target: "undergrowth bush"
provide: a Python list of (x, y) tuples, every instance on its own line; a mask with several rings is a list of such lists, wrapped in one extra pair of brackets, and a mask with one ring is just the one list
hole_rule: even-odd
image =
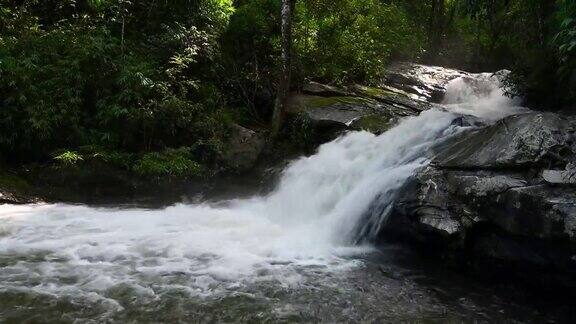
[(325, 81), (341, 83), (353, 81), (370, 81), (378, 78), (392, 57), (414, 58), (418, 57), (423, 49), (421, 32), (412, 22), (402, 8), (394, 3), (388, 3), (378, 0), (316, 0), (314, 1), (299, 1), (297, 7), (297, 22), (295, 28), (295, 42), (299, 59), (306, 75)]
[(72, 151), (64, 151), (54, 156), (54, 160), (58, 162), (60, 164), (64, 166), (75, 166), (79, 163), (85, 159), (81, 155), (76, 152)]
[(227, 25), (232, 9), (231, 0), (169, 1), (83, 0), (37, 1), (27, 0), (0, 6), (0, 154), (5, 159), (18, 162), (41, 161), (62, 150), (74, 151), (83, 146), (100, 146), (106, 151), (134, 153), (156, 151), (219, 141), (226, 136), (230, 119), (226, 101), (215, 79), (219, 69), (219, 47), (217, 39)]
[[(20, 0), (3, 2), (0, 6), (0, 159), (16, 163), (55, 161), (74, 166), (84, 160), (96, 159), (127, 169), (158, 174), (185, 174), (195, 170), (194, 161), (209, 166), (216, 161), (233, 122), (264, 129), (269, 123), (277, 87), (280, 51), (280, 0), (138, 0)], [(386, 0), (297, 0), (294, 21), (293, 90), (297, 90), (303, 80), (310, 79), (327, 83), (370, 83), (379, 79), (387, 64), (394, 60), (418, 60), (426, 57), (427, 62), (466, 68), (494, 70), (505, 67), (514, 70), (507, 82), (509, 91), (539, 104), (549, 101), (556, 106), (573, 105), (576, 97), (576, 3), (571, 0), (456, 0), (452, 1)], [(307, 128), (286, 125), (291, 136), (308, 142)], [(181, 147), (189, 147), (186, 159), (175, 153)], [(176, 167), (161, 167), (173, 160)]]
[(171, 149), (161, 152), (154, 152), (145, 154), (141, 159), (136, 162), (134, 169), (138, 174), (145, 176), (151, 176), (160, 177), (164, 176), (175, 177), (183, 177), (185, 178), (201, 176), (205, 169), (198, 163), (193, 160), (189, 148), (181, 148), (179, 149)]

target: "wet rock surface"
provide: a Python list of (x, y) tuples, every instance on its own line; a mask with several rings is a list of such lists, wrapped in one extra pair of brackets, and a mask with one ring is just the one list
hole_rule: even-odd
[(0, 205), (5, 204), (11, 204), (16, 205), (27, 204), (32, 203), (40, 201), (30, 194), (30, 184), (23, 179), (17, 175), (10, 172), (5, 171), (4, 168), (0, 168)]
[(303, 87), (302, 91), (307, 94), (311, 95), (328, 97), (333, 96), (347, 96), (350, 94), (346, 90), (335, 86), (327, 85), (312, 81), (305, 84)]
[(556, 287), (576, 288), (576, 190), (573, 179), (576, 151), (573, 120), (552, 113), (530, 113), (509, 117), (493, 125), (460, 133), (434, 148), (432, 164), (421, 171), (404, 187), (402, 197), (395, 205), (382, 236), (406, 239), (428, 247), (434, 246), (446, 258), (495, 277), (519, 279), (537, 288), (552, 289)]
[(410, 98), (432, 102), (440, 102), (445, 94), (447, 85), (450, 81), (459, 77), (467, 77), (469, 73), (458, 70), (432, 66), (423, 65), (405, 62), (398, 62), (389, 67), (381, 83), (382, 87), (390, 87), (401, 90), (409, 94)]
[(34, 203), (39, 201), (38, 199), (25, 195), (18, 193), (12, 192), (11, 190), (5, 189), (0, 188), (0, 205), (5, 204), (10, 204), (17, 205)]
[[(429, 97), (415, 95), (409, 91), (405, 91), (405, 86), (391, 79), (390, 82), (386, 81), (376, 87), (371, 87), (360, 85), (353, 85), (342, 87), (321, 84), (316, 82), (310, 82), (304, 85), (301, 93), (293, 93), (289, 99), (287, 110), (289, 114), (303, 116), (308, 119), (315, 128), (319, 129), (319, 133), (329, 133), (331, 129), (336, 136), (338, 131), (353, 130), (363, 130), (379, 134), (385, 131), (395, 124), (399, 118), (417, 115), (421, 112), (435, 106), (428, 101)], [(454, 70), (454, 78), (459, 73)], [(394, 69), (395, 74), (401, 73)], [(324, 139), (331, 140), (334, 136)]]
[(366, 98), (351, 96), (337, 96), (327, 97), (308, 95), (295, 95), (290, 98), (289, 105), (289, 113), (301, 113), (311, 120), (313, 124), (319, 127), (326, 126), (333, 126), (334, 128), (347, 129), (352, 123), (360, 118), (376, 113), (379, 105), (376, 101)]
[(574, 153), (573, 148), (575, 126), (574, 122), (562, 116), (551, 113), (531, 113), (508, 117), (491, 126), (457, 135), (443, 143), (437, 149), (437, 154), (432, 163), (443, 168), (475, 169), (516, 168), (531, 165), (537, 165), (548, 162), (552, 163), (557, 162), (567, 163)]
[(542, 178), (549, 184), (576, 184), (576, 165), (571, 163), (567, 165), (565, 170), (544, 170), (542, 174)]

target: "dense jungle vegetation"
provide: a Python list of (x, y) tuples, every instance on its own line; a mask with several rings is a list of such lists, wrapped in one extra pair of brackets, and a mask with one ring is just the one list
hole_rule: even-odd
[[(199, 175), (217, 163), (219, 151), (232, 123), (262, 128), (269, 126), (277, 84), (280, 55), (280, 0), (3, 0), (0, 6), (0, 155), (3, 162), (15, 164), (35, 162), (73, 165), (87, 159), (98, 159), (141, 174), (161, 174), (183, 176)], [(508, 81), (508, 91), (525, 97), (529, 105), (548, 109), (573, 108), (576, 98), (576, 2), (569, 0), (299, 0), (294, 3), (292, 88), (296, 89), (305, 79), (335, 84), (376, 82), (389, 62), (396, 60), (408, 60), (478, 71), (506, 68), (514, 71)]]

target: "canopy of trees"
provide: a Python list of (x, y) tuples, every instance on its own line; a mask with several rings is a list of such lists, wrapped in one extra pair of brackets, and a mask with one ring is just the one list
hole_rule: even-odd
[[(228, 131), (230, 122), (267, 126), (271, 118), (280, 68), (281, 39), (280, 0), (11, 0), (0, 3), (0, 155), (8, 161), (41, 161), (72, 152), (86, 152), (108, 156), (123, 154), (141, 155), (151, 152), (186, 152), (187, 159), (200, 163), (211, 163)], [(292, 84), (295, 89), (305, 78), (329, 83), (372, 82), (378, 80), (387, 64), (394, 60), (411, 60), (472, 70), (510, 69), (514, 71), (508, 82), (510, 92), (522, 95), (532, 104), (551, 109), (563, 108), (574, 104), (576, 97), (576, 2), (568, 0), (297, 0), (294, 9), (292, 59)]]

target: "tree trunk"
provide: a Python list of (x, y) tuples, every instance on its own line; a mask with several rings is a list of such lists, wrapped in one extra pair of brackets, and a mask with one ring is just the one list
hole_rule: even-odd
[(429, 24), (429, 51), (427, 56), (429, 61), (433, 64), (437, 58), (442, 45), (443, 35), (445, 31), (445, 0), (431, 0), (431, 8)]
[(124, 42), (125, 32), (125, 17), (123, 14), (122, 19), (121, 36), (121, 51), (122, 55), (124, 55), (124, 51), (125, 45), (124, 47), (125, 41)]
[(284, 120), (286, 103), (288, 98), (290, 88), (291, 66), (292, 27), (292, 19), (295, 1), (296, 0), (282, 0), (281, 22), (282, 44), (281, 69), (277, 95), (274, 108), (272, 124), (272, 138), (276, 138), (282, 126)]

